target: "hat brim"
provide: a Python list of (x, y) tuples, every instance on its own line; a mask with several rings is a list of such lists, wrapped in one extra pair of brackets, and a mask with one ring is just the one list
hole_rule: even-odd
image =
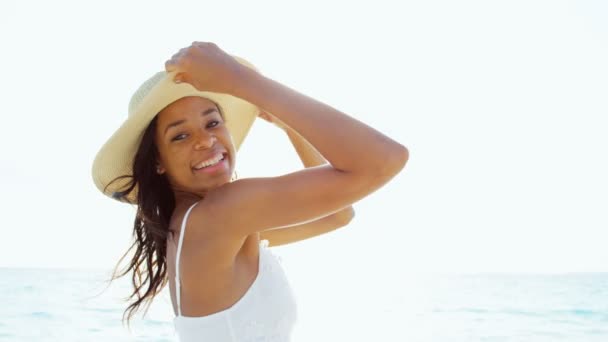
[[(140, 101), (136, 101), (137, 107), (133, 108), (134, 99), (131, 100), (129, 116), (112, 136), (105, 143), (95, 157), (92, 169), (92, 174), (95, 185), (103, 193), (112, 198), (125, 202), (125, 200), (117, 197), (117, 193), (123, 191), (131, 178), (117, 179), (122, 176), (132, 176), (133, 159), (138, 149), (144, 132), (155, 116), (163, 109), (178, 99), (191, 96), (199, 96), (215, 102), (220, 108), (224, 116), (227, 128), (231, 135), (236, 151), (239, 149), (260, 111), (258, 107), (239, 98), (226, 94), (200, 91), (187, 83), (176, 84), (173, 80), (173, 74), (160, 71), (142, 85), (141, 89), (148, 85), (152, 84), (151, 88)], [(136, 188), (125, 199), (132, 204), (137, 202), (137, 190)], [(254, 69), (249, 63), (241, 59), (236, 60)], [(138, 96), (138, 91), (134, 96)]]

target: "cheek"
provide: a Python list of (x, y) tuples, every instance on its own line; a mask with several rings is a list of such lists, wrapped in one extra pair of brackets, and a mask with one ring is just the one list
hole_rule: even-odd
[(157, 145), (158, 157), (159, 160), (162, 165), (166, 168), (173, 162), (172, 159), (172, 154), (169, 147), (165, 145)]
[(161, 157), (160, 159), (164, 162), (165, 166), (168, 170), (174, 170), (178, 171), (184, 167), (189, 165), (190, 160), (187, 146), (170, 146), (166, 147), (163, 151), (159, 151)]

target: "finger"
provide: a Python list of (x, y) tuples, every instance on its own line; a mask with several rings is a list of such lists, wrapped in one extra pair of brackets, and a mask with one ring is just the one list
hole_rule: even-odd
[(170, 60), (171, 60), (177, 63), (182, 57), (182, 56), (186, 55), (189, 48), (187, 46), (186, 48), (182, 48), (177, 52), (171, 56)]
[(172, 59), (165, 62), (165, 69), (167, 72), (171, 72), (177, 70), (177, 66), (174, 60)]
[(169, 59), (165, 62), (165, 68), (168, 72), (178, 70), (182, 64), (183, 61), (181, 60), (180, 53), (174, 55)]
[(214, 43), (210, 42), (197, 41), (193, 41), (192, 46), (198, 46), (202, 47), (207, 46), (217, 46)]
[(188, 81), (186, 74), (182, 73), (176, 73), (174, 77), (173, 76), (173, 81), (178, 84), (181, 83), (187, 83)]

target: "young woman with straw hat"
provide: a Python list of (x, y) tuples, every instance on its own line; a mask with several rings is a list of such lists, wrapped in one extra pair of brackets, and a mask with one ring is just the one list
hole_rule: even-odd
[[(293, 242), (318, 235), (346, 224), (353, 215), (351, 204), (365, 197), (390, 181), (408, 161), (408, 149), (370, 127), (331, 107), (297, 92), (261, 74), (245, 60), (229, 55), (212, 43), (195, 42), (171, 57), (165, 64), (165, 70), (156, 74), (141, 85), (130, 101), (128, 118), (99, 151), (92, 166), (95, 185), (105, 194), (115, 199), (138, 205), (134, 226), (133, 259), (118, 278), (133, 270), (134, 300), (125, 312), (128, 321), (143, 302), (149, 303), (168, 282), (175, 313), (175, 327), (181, 341), (288, 341), (296, 318), (296, 302), (281, 264), (268, 247)], [(277, 177), (234, 179), (237, 151), (257, 116), (284, 128), (307, 168)]]

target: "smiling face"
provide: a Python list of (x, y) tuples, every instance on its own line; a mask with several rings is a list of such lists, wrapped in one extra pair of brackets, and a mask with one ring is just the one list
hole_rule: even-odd
[(194, 193), (202, 197), (209, 190), (230, 182), (234, 169), (235, 150), (232, 138), (216, 105), (210, 100), (199, 97), (186, 97), (173, 102), (158, 114), (155, 136), (155, 141), (159, 155), (158, 162), (159, 166), (158, 171), (166, 176), (177, 197), (178, 192)]

